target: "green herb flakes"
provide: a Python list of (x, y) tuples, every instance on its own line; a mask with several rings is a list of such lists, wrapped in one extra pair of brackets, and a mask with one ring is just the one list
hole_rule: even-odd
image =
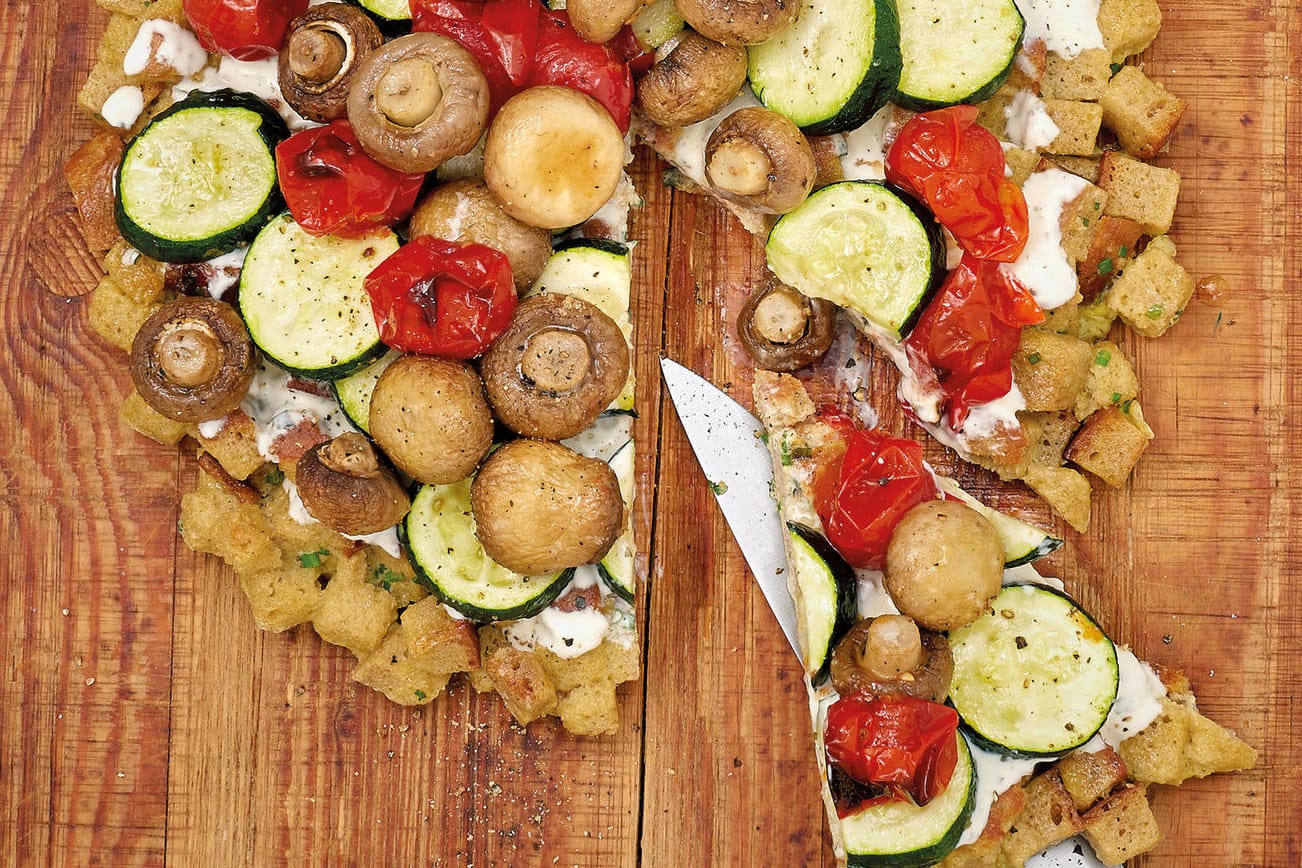
[(1098, 263), (1097, 268), (1097, 272), (1101, 275), (1107, 275), (1113, 271), (1114, 264), (1112, 258), (1105, 258)]
[(418, 701), (424, 701), (428, 695), (424, 691), (420, 689), (415, 689), (415, 695)]
[(330, 556), (330, 550), (323, 548), (312, 552), (301, 553), (298, 557), (298, 561), (299, 565), (305, 568), (316, 568), (321, 566), (323, 558)]
[(1096, 354), (1095, 364), (1101, 367), (1106, 367), (1109, 365), (1111, 357), (1109, 351), (1100, 349)]
[(1146, 315), (1149, 319), (1156, 320), (1160, 319), (1164, 315), (1165, 311), (1163, 305), (1154, 305), (1146, 311)]
[(1039, 364), (1042, 358), (1039, 352), (1031, 352), (1027, 357), (1027, 361), (1030, 365), (1034, 365)]

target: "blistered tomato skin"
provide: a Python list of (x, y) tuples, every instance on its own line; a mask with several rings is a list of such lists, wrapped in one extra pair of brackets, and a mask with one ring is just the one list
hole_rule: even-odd
[(377, 267), (364, 281), (382, 342), (402, 352), (463, 359), (478, 357), (507, 328), (518, 303), (511, 268), (504, 254), (483, 245), (452, 242), (423, 235), (406, 244)]
[(283, 46), (290, 22), (308, 9), (309, 0), (184, 0), (183, 8), (190, 27), (206, 50), (221, 53), (242, 61), (262, 60), (276, 54)]
[(379, 227), (391, 226), (411, 213), (425, 176), (420, 173), (398, 172), (375, 161), (363, 151), (348, 121), (340, 119), (326, 126), (304, 130), (283, 141), (276, 149), (277, 174), (282, 193), (293, 218), (306, 231), (315, 235), (333, 234), (342, 237), (361, 237)]

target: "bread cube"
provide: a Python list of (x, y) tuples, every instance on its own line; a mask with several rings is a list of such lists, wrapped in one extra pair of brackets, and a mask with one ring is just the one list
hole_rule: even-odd
[(366, 581), (366, 557), (360, 553), (349, 557), (341, 557), (321, 596), (320, 606), (313, 618), (313, 627), (324, 641), (345, 647), (360, 657), (377, 647), (396, 618), (397, 610), (393, 599), (388, 593)]
[(1046, 154), (1057, 155), (1091, 156), (1096, 153), (1098, 136), (1103, 117), (1103, 109), (1096, 103), (1056, 99), (1045, 99), (1045, 111), (1058, 127), (1060, 133), (1044, 150)]
[(1167, 697), (1160, 699), (1163, 712), (1145, 729), (1121, 742), (1118, 749), (1132, 779), (1140, 782), (1176, 785), (1184, 780), (1184, 758), (1189, 739), (1189, 719), (1184, 707)]
[(1033, 151), (1014, 146), (1010, 146), (1005, 149), (1004, 154), (1006, 164), (1011, 173), (1008, 178), (1020, 187), (1038, 168), (1041, 161), (1040, 155)]
[(1090, 156), (1057, 155), (1053, 156), (1053, 163), (1060, 168), (1093, 183), (1097, 184), (1099, 169), (1100, 157)]
[(498, 648), (484, 662), (483, 669), (509, 711), (518, 723), (525, 725), (556, 710), (558, 699), (556, 689), (536, 655), (507, 646)]
[(1079, 312), (1081, 297), (1078, 292), (1070, 301), (1053, 309), (1044, 311), (1045, 321), (1038, 326), (1041, 330), (1067, 335), (1075, 335), (1079, 327)]
[(257, 449), (257, 433), (252, 421), (244, 411), (238, 409), (227, 416), (225, 425), (212, 437), (204, 437), (194, 425), (187, 430), (199, 443), (203, 449), (217, 458), (225, 470), (237, 479), (246, 479), (254, 472), (262, 467), (266, 462)]
[(1144, 784), (1122, 789), (1084, 815), (1084, 835), (1101, 861), (1108, 865), (1119, 865), (1154, 848), (1161, 841), (1161, 830), (1148, 802)]
[(1101, 408), (1121, 405), (1135, 398), (1139, 388), (1137, 376), (1132, 365), (1118, 346), (1110, 341), (1100, 341), (1094, 345), (1094, 359), (1091, 365), (1085, 388), (1078, 397), (1075, 412), (1076, 418), (1083, 420)]
[(1041, 83), (1041, 96), (1047, 99), (1098, 101), (1111, 75), (1111, 54), (1106, 48), (1084, 50), (1074, 58), (1066, 58), (1055, 53), (1048, 53)]
[(245, 502), (210, 476), (201, 472), (195, 490), (184, 495), (181, 500), (181, 530), (183, 538), (192, 549), (217, 555), (239, 572), (275, 571), (282, 567), (282, 555), (273, 538), (267, 520), (258, 505)]
[(1026, 458), (1028, 466), (1059, 467), (1062, 463), (1064, 451), (1078, 428), (1079, 424), (1073, 413), (1066, 411), (1054, 411), (1052, 412), (1024, 412), (1019, 415), (1028, 443)]
[(407, 654), (426, 661), (436, 669), (449, 672), (464, 672), (479, 668), (481, 659), (478, 636), (473, 622), (455, 617), (435, 597), (427, 597), (405, 609), (401, 617)]
[(140, 19), (149, 18), (162, 18), (181, 23), (185, 22), (181, 0), (95, 0), (96, 4), (107, 11)]
[(559, 697), (556, 712), (566, 730), (577, 735), (586, 736), (608, 735), (616, 733), (619, 728), (619, 711), (615, 683), (603, 681), (581, 685)]
[(1074, 408), (1078, 395), (1085, 386), (1094, 353), (1089, 344), (1076, 338), (1035, 328), (1022, 330), (1019, 346), (1011, 361), (1014, 379), (1026, 400), (1026, 409), (1030, 411), (1054, 411)]
[(1150, 244), (1124, 271), (1104, 296), (1106, 301), (1129, 326), (1137, 332), (1148, 337), (1161, 336), (1178, 321), (1194, 293), (1195, 281), (1164, 247)]
[(1121, 487), (1147, 446), (1150, 439), (1126, 417), (1118, 407), (1106, 407), (1095, 412), (1085, 421), (1065, 453), (1067, 460), (1096, 476), (1112, 487)]
[(261, 572), (245, 572), (237, 570), (241, 586), (248, 600), (256, 623), (260, 629), (276, 632), (281, 632), (311, 620), (316, 614), (320, 604), (321, 592), (319, 585), (320, 569), (290, 566)]
[(425, 659), (410, 657), (407, 653), (407, 640), (401, 625), (393, 624), (378, 647), (361, 659), (352, 674), (353, 680), (384, 693), (392, 702), (408, 706), (428, 704), (439, 696), (450, 681), (451, 673), (438, 669)]
[(1097, 17), (1098, 25), (1103, 37), (1105, 48), (1110, 51), (1112, 62), (1119, 63), (1128, 57), (1144, 51), (1154, 41), (1161, 27), (1162, 16), (1157, 0), (1102, 0)]
[(1077, 198), (1063, 208), (1061, 216), (1061, 247), (1072, 263), (1077, 263), (1087, 257), (1104, 215), (1104, 208), (1109, 194), (1096, 185), (1089, 184)]
[(1087, 479), (1077, 471), (1064, 467), (1046, 467), (1035, 466), (1028, 468), (1023, 478), (1027, 485), (1049, 504), (1056, 514), (1061, 516), (1077, 531), (1083, 533), (1088, 530), (1090, 518), (1090, 505), (1091, 488)]
[(1128, 65), (1123, 67), (1108, 83), (1098, 104), (1102, 107), (1104, 124), (1115, 133), (1119, 143), (1131, 155), (1144, 159), (1152, 158), (1164, 147), (1177, 126), (1187, 107), (1187, 103), (1171, 94), (1163, 85), (1150, 79), (1137, 67)]
[(1072, 798), (1065, 788), (1056, 770), (1051, 770), (1033, 778), (1022, 786), (1027, 798), (1022, 811), (1017, 815), (1003, 840), (1002, 850), (1012, 864), (1021, 865), (1037, 853), (1078, 833), (1084, 828), (1082, 819), (1075, 809)]
[(142, 304), (131, 298), (117, 281), (109, 276), (104, 276), (91, 293), (87, 311), (88, 321), (92, 329), (111, 345), (129, 353), (136, 334), (145, 321), (162, 305), (158, 302)]
[(124, 401), (121, 408), (121, 414), (125, 423), (135, 431), (164, 445), (175, 446), (185, 435), (188, 428), (185, 424), (163, 416), (146, 403), (139, 393), (133, 390)]
[(1109, 333), (1116, 318), (1116, 313), (1101, 297), (1089, 303), (1081, 305), (1078, 312), (1077, 337), (1087, 341), (1095, 341), (1105, 338)]
[(1173, 220), (1180, 186), (1180, 175), (1173, 170), (1150, 165), (1113, 151), (1104, 152), (1100, 165), (1098, 185), (1109, 193), (1105, 214), (1109, 216), (1127, 218), (1140, 224), (1146, 234), (1161, 235), (1168, 231)]
[(142, 305), (162, 301), (165, 293), (165, 265), (140, 253), (130, 246), (125, 240), (120, 239), (111, 247), (104, 260), (105, 270), (119, 285), (128, 296)]
[(1099, 220), (1086, 254), (1077, 260), (1078, 289), (1087, 302), (1092, 301), (1116, 279), (1136, 254), (1136, 247), (1144, 232), (1143, 226), (1133, 220), (1104, 215)]
[(1056, 767), (1064, 787), (1070, 795), (1077, 811), (1084, 812), (1107, 796), (1116, 788), (1124, 784), (1128, 776), (1126, 765), (1117, 752), (1111, 746), (1098, 751), (1075, 751), (1062, 758)]

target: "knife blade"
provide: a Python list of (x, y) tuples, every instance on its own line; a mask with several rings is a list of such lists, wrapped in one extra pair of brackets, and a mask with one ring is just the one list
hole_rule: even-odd
[(783, 542), (785, 532), (772, 493), (774, 477), (760, 422), (736, 401), (706, 379), (670, 359), (661, 358), (662, 375), (694, 453), (748, 565), (789, 643), (799, 658), (796, 610), (786, 585), (787, 564)]

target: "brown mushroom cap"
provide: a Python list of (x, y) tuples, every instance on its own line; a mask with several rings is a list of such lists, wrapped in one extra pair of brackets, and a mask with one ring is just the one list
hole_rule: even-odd
[(747, 76), (747, 53), (742, 47), (725, 45), (690, 31), (684, 31), (675, 46), (642, 77), (637, 86), (637, 104), (644, 115), (657, 124), (669, 127), (681, 127), (701, 121), (716, 113), (737, 95)]
[(508, 329), (492, 344), (480, 363), (487, 393), (501, 423), (526, 436), (557, 440), (571, 437), (587, 428), (621, 391), (628, 377), (630, 361), (627, 343), (618, 325), (596, 306), (577, 297), (556, 293), (542, 293), (522, 300)]
[(382, 464), (370, 441), (360, 433), (346, 433), (313, 447), (299, 459), (296, 469), (295, 483), (304, 506), (313, 517), (343, 534), (362, 535), (380, 532), (395, 525), (408, 512), (410, 501), (394, 474)]
[(788, 212), (804, 201), (812, 190), (818, 167), (811, 146), (794, 122), (777, 112), (753, 106), (741, 109), (728, 116), (711, 135), (706, 148), (706, 174), (714, 190), (722, 196), (765, 212), (779, 214)]
[(497, 249), (506, 256), (511, 266), (517, 290), (522, 291), (528, 288), (541, 273), (552, 251), (551, 236), (545, 231), (518, 221), (505, 211), (481, 179), (461, 179), (436, 186), (418, 202), (410, 218), (409, 236), (413, 238), (427, 234), (448, 240), (479, 243)]
[(420, 482), (442, 484), (459, 481), (470, 475), (492, 445), (493, 420), (478, 376), (469, 364), (451, 359), (421, 356), (405, 356), (392, 363), (381, 375), (372, 394), (369, 421), (370, 434), (398, 468)]
[(798, 15), (799, 3), (795, 0), (675, 0), (675, 5), (691, 27), (709, 38), (725, 44), (754, 45), (764, 42), (792, 24)]
[(504, 444), (487, 459), (471, 485), (471, 502), (477, 535), (486, 552), (495, 562), (524, 575), (538, 575), (601, 560), (619, 535), (623, 525), (623, 504), (616, 475), (606, 462), (582, 456), (558, 443), (524, 438)]
[(368, 54), (359, 65), (348, 94), (347, 115), (365, 152), (380, 163), (403, 172), (429, 172), (448, 158), (473, 150), (487, 124), (490, 97), (486, 80), (473, 56), (452, 39), (436, 33), (414, 33), (392, 40)]
[(247, 329), (233, 306), (212, 298), (183, 296), (165, 305), (148, 318), (135, 335), (130, 356), (130, 371), (136, 389), (149, 406), (167, 418), (185, 422), (199, 422), (221, 418), (238, 407), (247, 392), (255, 370), (255, 354)]
[(883, 585), (900, 611), (928, 629), (945, 632), (971, 623), (987, 609), (1001, 587), (1004, 564), (1004, 549), (992, 524), (973, 509), (957, 501), (931, 500), (914, 506), (898, 523), (888, 544)]
[(331, 2), (312, 7), (292, 22), (278, 61), (278, 75), (281, 92), (287, 102), (303, 117), (317, 122), (326, 123), (345, 115), (350, 85), (363, 57), (383, 44), (383, 37), (374, 21), (358, 7), (338, 2)]
[(835, 305), (823, 299), (810, 298), (781, 282), (770, 271), (749, 296), (738, 315), (737, 330), (743, 347), (760, 367), (773, 371), (790, 372), (813, 363), (826, 354), (835, 335)]
[(565, 4), (569, 19), (576, 33), (589, 42), (604, 43), (615, 37), (623, 25), (631, 21), (650, 0), (570, 0)]
[(911, 619), (898, 615), (885, 615), (858, 622), (833, 649), (829, 668), (833, 685), (841, 695), (863, 692), (873, 696), (904, 695), (940, 702), (947, 696), (953, 670), (953, 658), (945, 635), (919, 629)]

